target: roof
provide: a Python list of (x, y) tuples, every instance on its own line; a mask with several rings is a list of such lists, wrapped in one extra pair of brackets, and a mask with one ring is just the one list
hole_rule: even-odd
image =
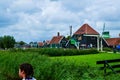
[(44, 43), (42, 42), (38, 42), (38, 46), (44, 46)]
[(108, 46), (114, 46), (120, 44), (120, 38), (108, 38), (110, 39), (105, 39), (106, 41)]
[(92, 27), (87, 24), (85, 24), (81, 26), (74, 34), (78, 34), (77, 35), (81, 34), (94, 35), (99, 35), (99, 33), (92, 28)]
[(62, 40), (64, 36), (54, 36), (50, 42), (50, 44), (59, 44), (61, 40)]

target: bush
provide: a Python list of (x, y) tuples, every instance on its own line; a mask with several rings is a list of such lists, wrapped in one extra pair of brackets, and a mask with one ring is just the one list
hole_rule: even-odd
[(113, 49), (106, 47), (102, 49), (104, 50), (102, 51), (113, 51)]
[(100, 53), (95, 49), (83, 50), (69, 49), (57, 49), (53, 48), (55, 49), (51, 48), (53, 49), (49, 48), (45, 48), (47, 49), (41, 49), (39, 50), (39, 54), (51, 56), (67, 56), (80, 55), (94, 54)]
[(38, 53), (42, 55), (53, 56), (67, 56), (80, 55), (94, 54), (100, 53), (95, 49), (91, 49), (83, 50), (71, 49), (67, 49), (53, 48), (38, 48), (34, 49), (24, 49), (26, 50), (22, 49), (11, 49), (8, 51), (12, 52), (17, 53), (15, 52), (20, 52), (24, 53), (28, 52), (33, 53)]

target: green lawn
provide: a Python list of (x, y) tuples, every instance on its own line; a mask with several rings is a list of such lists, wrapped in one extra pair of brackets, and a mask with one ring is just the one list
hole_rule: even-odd
[(56, 60), (62, 60), (60, 61), (64, 60), (63, 61), (65, 60), (72, 63), (76, 63), (78, 65), (83, 64), (87, 64), (93, 67), (94, 67), (98, 66), (96, 65), (96, 61), (102, 60), (113, 59), (119, 59), (120, 58), (120, 54), (108, 53), (101, 53), (97, 54), (93, 54), (87, 55), (73, 56), (69, 56), (55, 57), (51, 57), (51, 59)]

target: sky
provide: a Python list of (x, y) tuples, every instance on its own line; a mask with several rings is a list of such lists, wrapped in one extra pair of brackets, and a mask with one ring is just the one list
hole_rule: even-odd
[(58, 31), (59, 33), (60, 31), (60, 35), (68, 36), (70, 32), (69, 27), (70, 26), (72, 26), (73, 33), (78, 29), (84, 24), (86, 23), (88, 24), (98, 32), (101, 34), (102, 30), (103, 32), (103, 26), (105, 22), (105, 31), (109, 31), (111, 37), (118, 37), (120, 32), (120, 9), (119, 4), (120, 6), (120, 0), (0, 0), (0, 36), (9, 35), (14, 37), (16, 41), (35, 42), (40, 42), (46, 40), (51, 40), (53, 36), (56, 36)]

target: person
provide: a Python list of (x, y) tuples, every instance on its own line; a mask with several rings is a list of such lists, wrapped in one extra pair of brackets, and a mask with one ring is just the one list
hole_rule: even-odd
[(28, 63), (24, 63), (20, 65), (19, 68), (19, 77), (23, 79), (21, 80), (36, 80), (33, 76), (34, 73), (32, 65)]
[(120, 51), (120, 43), (118, 46), (117, 44), (117, 49), (119, 53)]

